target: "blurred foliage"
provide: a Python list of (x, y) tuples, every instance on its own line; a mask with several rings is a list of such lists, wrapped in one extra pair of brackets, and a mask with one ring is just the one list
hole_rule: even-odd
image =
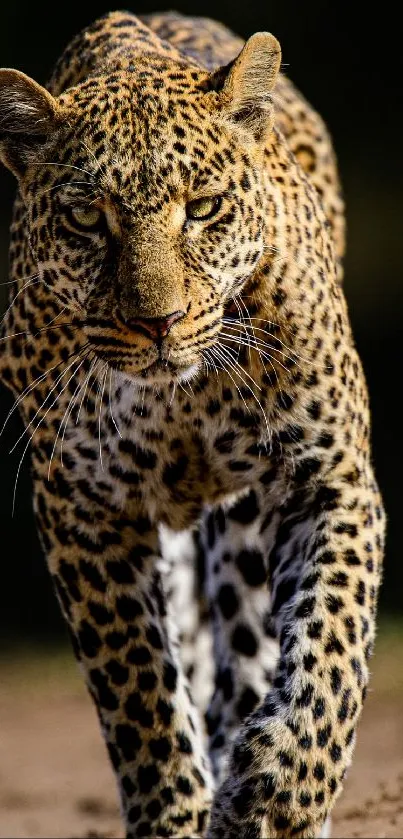
[[(383, 5), (377, 16), (366, 9), (362, 15), (356, 5), (312, 0), (308, 5), (295, 2), (259, 5), (226, 0), (178, 2), (174, 6), (183, 13), (204, 14), (220, 19), (244, 37), (259, 29), (272, 31), (282, 42), (284, 68), (324, 117), (334, 137), (347, 202), (348, 248), (346, 263), (346, 290), (355, 336), (364, 363), (372, 401), (374, 459), (389, 518), (387, 557), (381, 607), (385, 612), (402, 611), (403, 565), (401, 561), (400, 508), (402, 473), (399, 377), (401, 358), (401, 317), (403, 309), (401, 207), (403, 176), (401, 141), (400, 74), (391, 64), (401, 53), (401, 46), (392, 42), (399, 30), (397, 9)], [(15, 515), (11, 517), (12, 497), (18, 457), (7, 455), (20, 430), (16, 414), (0, 439), (0, 525), (3, 578), (0, 590), (0, 627), (4, 645), (9, 635), (19, 630), (34, 637), (61, 638), (64, 632), (34, 528), (31, 506), (31, 490), (27, 466), (21, 470)], [(44, 84), (63, 46), (77, 31), (111, 7), (102, 3), (64, 4), (61, 9), (48, 3), (25, 4), (18, 2), (3, 4), (0, 11), (0, 65), (17, 67)], [(10, 174), (0, 171), (0, 282), (7, 281), (7, 251), (8, 229), (14, 185)], [(1, 389), (0, 419), (5, 417), (12, 403), (10, 395)], [(153, 11), (151, 3), (141, 2), (135, 7), (138, 13)], [(0, 286), (0, 305), (5, 305), (7, 286)], [(157, 9), (169, 9), (170, 3), (158, 2)]]

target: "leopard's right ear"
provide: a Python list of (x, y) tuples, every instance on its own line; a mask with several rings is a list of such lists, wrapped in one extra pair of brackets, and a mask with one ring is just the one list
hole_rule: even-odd
[(45, 144), (49, 138), (52, 132), (56, 130), (59, 121), (58, 104), (52, 95), (44, 88), (23, 73), (13, 69), (0, 69), (0, 160), (18, 177), (22, 174), (27, 164), (37, 156), (38, 146)]

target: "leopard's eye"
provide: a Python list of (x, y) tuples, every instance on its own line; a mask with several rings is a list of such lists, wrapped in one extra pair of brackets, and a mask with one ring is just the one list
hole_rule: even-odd
[(193, 200), (187, 203), (186, 210), (187, 218), (192, 220), (201, 221), (209, 219), (217, 213), (221, 205), (222, 201), (221, 197), (207, 197)]
[(103, 219), (102, 213), (99, 209), (95, 208), (83, 209), (78, 208), (70, 210), (71, 219), (73, 224), (82, 229), (90, 231), (91, 230), (95, 230), (99, 228)]

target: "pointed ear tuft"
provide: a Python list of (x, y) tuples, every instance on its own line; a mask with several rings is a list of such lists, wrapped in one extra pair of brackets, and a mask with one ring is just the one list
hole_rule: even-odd
[(17, 175), (20, 171), (22, 166), (29, 161), (30, 153), (40, 142), (44, 142), (56, 127), (57, 121), (57, 103), (48, 91), (20, 71), (9, 69), (0, 69), (0, 159)]
[(232, 122), (237, 123), (252, 134), (256, 142), (263, 141), (272, 127), (273, 117), (272, 92), (279, 72), (281, 61), (281, 46), (275, 37), (269, 33), (259, 32), (249, 38), (238, 57), (228, 67), (218, 70), (212, 80), (215, 89), (221, 91), (221, 99), (223, 115)]

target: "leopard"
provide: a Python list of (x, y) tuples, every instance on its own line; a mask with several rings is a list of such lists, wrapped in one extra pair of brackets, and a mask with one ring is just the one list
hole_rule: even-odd
[(385, 514), (372, 463), (368, 393), (343, 291), (344, 207), (335, 154), (325, 123), (281, 70), (281, 46), (273, 34), (258, 31), (245, 42), (219, 22), (170, 12), (138, 17), (130, 12), (111, 12), (77, 35), (63, 53), (46, 88), (14, 68), (0, 71), (0, 158), (18, 180), (10, 236), (10, 304), (3, 321), (0, 356), (1, 380), (15, 397), (7, 419), (18, 410), (23, 426), (14, 446), (30, 458), (34, 513), (48, 567), (78, 662), (97, 712), (119, 792), (126, 837), (316, 837), (328, 834), (330, 815), (350, 765), (369, 676), (384, 544)]

